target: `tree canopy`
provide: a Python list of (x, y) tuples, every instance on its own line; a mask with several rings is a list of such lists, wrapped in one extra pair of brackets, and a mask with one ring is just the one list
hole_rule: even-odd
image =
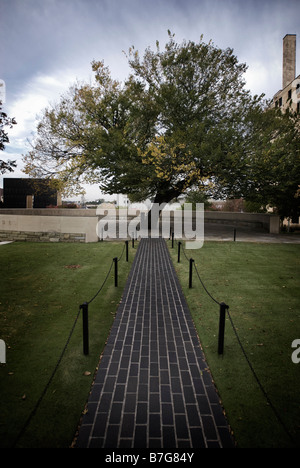
[[(6, 113), (2, 111), (2, 104), (0, 100), (0, 151), (4, 151), (7, 143), (9, 143), (9, 139), (8, 134), (5, 129), (5, 127), (7, 127), (11, 128), (17, 123), (15, 119), (16, 118), (10, 118)], [(0, 160), (0, 173), (3, 174), (8, 171), (12, 172), (16, 166), (16, 161), (6, 160), (8, 161)]]
[(240, 170), (244, 175), (239, 178), (237, 187), (232, 187), (233, 191), (249, 201), (259, 203), (263, 206), (270, 205), (282, 217), (294, 218), (296, 223), (300, 214), (300, 127), (299, 114), (289, 110), (283, 113), (278, 109), (269, 109), (251, 120), (251, 137), (244, 167)]
[[(131, 72), (124, 84), (113, 79), (108, 68), (102, 61), (94, 61), (91, 66), (95, 74), (94, 84), (75, 83), (57, 104), (45, 110), (30, 152), (25, 156), (26, 170), (31, 176), (55, 178), (66, 193), (79, 191), (83, 182), (99, 183), (101, 190), (108, 194), (123, 193), (128, 195), (131, 201), (141, 201), (149, 198), (158, 203), (166, 203), (192, 188), (214, 195), (240, 196), (259, 191), (263, 183), (259, 177), (259, 167), (266, 167), (267, 157), (279, 158), (279, 151), (273, 145), (275, 128), (271, 133), (269, 112), (265, 112), (264, 96), (253, 96), (245, 87), (244, 75), (247, 67), (239, 62), (232, 49), (221, 50), (211, 42), (206, 44), (201, 36), (199, 43), (184, 41), (180, 44), (176, 43), (174, 36), (169, 31), (169, 40), (162, 51), (158, 42), (154, 51), (148, 48), (142, 57), (132, 46), (127, 56)], [(293, 160), (296, 140), (291, 144), (290, 134), (286, 137), (291, 145), (291, 158)], [(277, 122), (281, 129), (282, 122), (278, 116)], [(265, 162), (257, 165), (263, 157)]]

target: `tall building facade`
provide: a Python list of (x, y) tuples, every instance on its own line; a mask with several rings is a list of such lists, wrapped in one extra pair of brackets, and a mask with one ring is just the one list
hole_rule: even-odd
[(281, 108), (283, 112), (288, 108), (294, 111), (300, 112), (300, 75), (296, 76), (296, 34), (287, 34), (283, 39), (283, 55), (282, 78), (282, 89), (280, 90), (274, 95), (271, 106)]

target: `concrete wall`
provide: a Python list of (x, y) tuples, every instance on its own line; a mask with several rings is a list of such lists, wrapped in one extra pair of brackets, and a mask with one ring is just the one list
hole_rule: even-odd
[[(96, 210), (88, 210), (78, 209), (74, 210), (66, 209), (0, 209), (0, 241), (9, 240), (17, 240), (61, 242), (96, 242), (99, 240), (96, 229), (100, 217), (96, 215)], [(205, 214), (205, 223), (212, 223), (245, 227), (250, 229), (261, 230), (274, 234), (278, 234), (280, 225), (278, 216), (262, 214), (221, 212), (206, 211)], [(172, 226), (172, 211), (170, 220)], [(133, 218), (128, 216), (128, 222)], [(120, 216), (124, 216), (124, 213), (120, 212)]]
[(250, 229), (261, 229), (272, 234), (278, 234), (280, 230), (280, 220), (279, 216), (266, 214), (254, 213), (240, 213), (212, 211), (205, 211), (205, 222), (213, 223), (217, 223), (231, 225), (236, 226), (247, 227)]
[(0, 215), (13, 215), (36, 216), (46, 216), (69, 217), (92, 217), (96, 216), (96, 209), (68, 209), (64, 208), (60, 209), (54, 208), (49, 208), (45, 209), (41, 208), (26, 209), (14, 208), (0, 208)]
[[(10, 214), (11, 210), (0, 210), (0, 234), (1, 240), (28, 240), (47, 241), (47, 240), (55, 242), (62, 241), (68, 242), (73, 241), (98, 242), (98, 237), (96, 231), (96, 227), (98, 219), (96, 216), (92, 216), (87, 210), (74, 210), (74, 214), (62, 213), (62, 211), (72, 211), (70, 210), (46, 210), (39, 209), (37, 210), (15, 210), (25, 214)], [(35, 213), (30, 213), (30, 211), (44, 212), (43, 214)], [(85, 212), (80, 214), (78, 211)]]

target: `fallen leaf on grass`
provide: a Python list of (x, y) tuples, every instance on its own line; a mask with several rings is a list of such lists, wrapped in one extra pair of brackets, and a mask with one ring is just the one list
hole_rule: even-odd
[(86, 376), (90, 376), (91, 374), (91, 372), (87, 371), (85, 371), (83, 375)]
[(64, 268), (71, 269), (76, 269), (81, 268), (81, 265), (65, 265)]

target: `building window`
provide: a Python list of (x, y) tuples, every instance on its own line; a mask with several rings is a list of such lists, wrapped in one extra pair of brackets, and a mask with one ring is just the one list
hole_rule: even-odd
[(298, 101), (297, 104), (297, 113), (300, 113), (300, 101)]
[(279, 107), (283, 106), (282, 105), (282, 97), (280, 97), (279, 100)]
[(292, 92), (291, 88), (288, 92), (288, 99), (289, 101), (292, 97)]

